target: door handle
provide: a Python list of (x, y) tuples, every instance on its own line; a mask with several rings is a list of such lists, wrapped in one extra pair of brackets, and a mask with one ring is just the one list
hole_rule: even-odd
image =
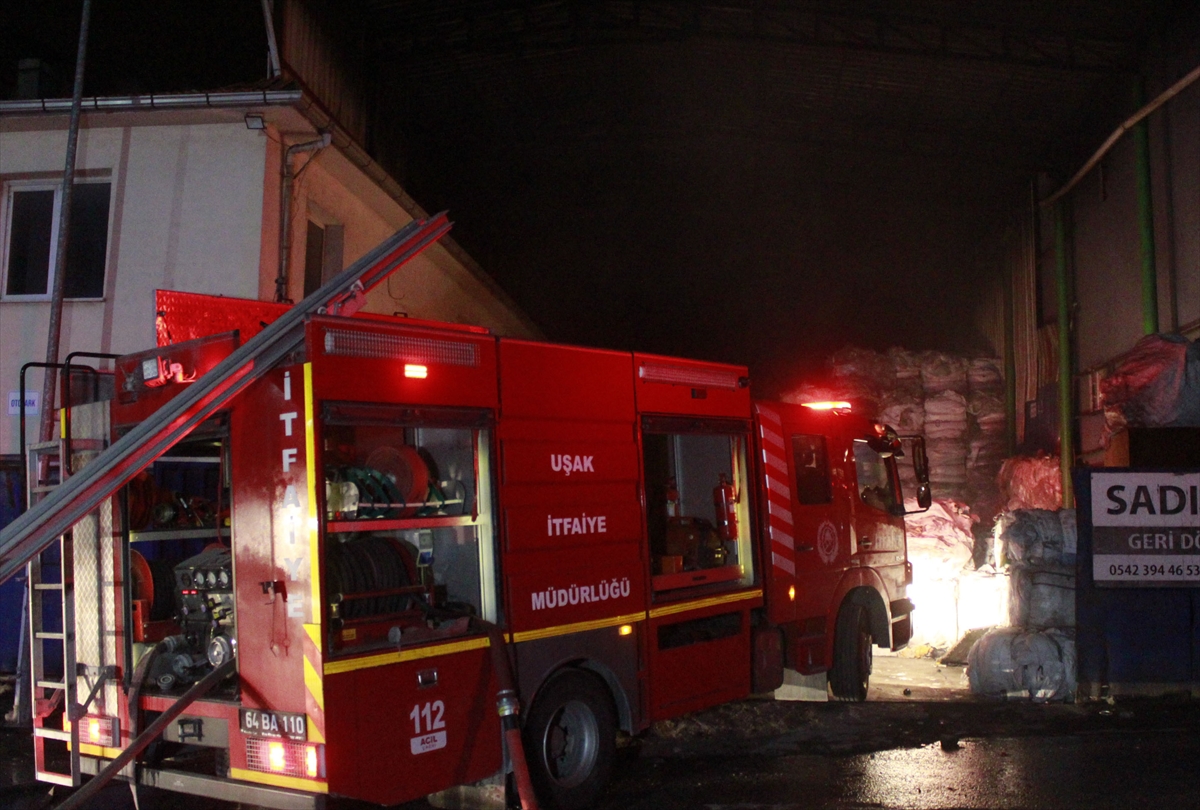
[(872, 540), (869, 538), (864, 538), (859, 541), (858, 545), (861, 550), (870, 550), (872, 546)]
[(809, 552), (813, 551), (815, 547), (811, 544), (801, 544), (796, 546), (796, 552)]

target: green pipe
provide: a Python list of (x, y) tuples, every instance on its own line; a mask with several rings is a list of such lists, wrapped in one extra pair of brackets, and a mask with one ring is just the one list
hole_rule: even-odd
[(1058, 325), (1058, 377), (1060, 444), (1060, 465), (1063, 499), (1063, 508), (1074, 508), (1071, 474), (1074, 460), (1073, 425), (1073, 382), (1070, 325), (1070, 309), (1068, 276), (1066, 210), (1063, 202), (1056, 204), (1055, 228), (1056, 282)]
[[(1148, 118), (1143, 118), (1134, 128), (1138, 221), (1141, 249), (1141, 283), (1143, 326), (1144, 335), (1158, 332), (1159, 327), (1152, 189), (1150, 161)], [(1144, 80), (1139, 78), (1136, 84), (1136, 106), (1141, 108), (1144, 98)]]

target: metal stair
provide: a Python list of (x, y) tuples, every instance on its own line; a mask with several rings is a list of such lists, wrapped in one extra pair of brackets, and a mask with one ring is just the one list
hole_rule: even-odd
[[(30, 688), (36, 778), (40, 781), (71, 787), (81, 784), (78, 723), (66, 723), (77, 700), (73, 573), (71, 569), (72, 539), (68, 533), (58, 537), (57, 548), (52, 544), (33, 556), (27, 564), (27, 613), (29, 620)], [(27, 448), (27, 498), (31, 507), (45, 499), (61, 485), (64, 472), (62, 439), (34, 444)], [(61, 673), (47, 675), (47, 652), (60, 650)], [(67, 772), (52, 770), (50, 753), (62, 752), (69, 763)], [(46, 629), (47, 613), (61, 622), (58, 630)], [(56, 717), (60, 720), (58, 727), (53, 726)]]

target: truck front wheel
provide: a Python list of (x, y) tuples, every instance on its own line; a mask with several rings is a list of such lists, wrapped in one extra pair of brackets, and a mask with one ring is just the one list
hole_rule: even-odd
[(542, 805), (559, 810), (579, 810), (593, 805), (609, 778), (615, 753), (615, 712), (607, 689), (597, 677), (581, 671), (568, 671), (555, 676), (537, 697), (527, 717), (524, 730), (525, 750), (535, 791)]
[(836, 626), (834, 644), (834, 659), (829, 678), (830, 691), (836, 700), (861, 702), (866, 700), (873, 660), (869, 610), (862, 605), (846, 602), (839, 611)]

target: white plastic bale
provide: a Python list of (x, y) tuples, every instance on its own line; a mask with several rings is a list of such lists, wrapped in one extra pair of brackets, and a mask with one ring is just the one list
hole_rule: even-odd
[[(1074, 566), (1076, 558), (1076, 536), (1073, 510), (1022, 509), (1013, 511), (1001, 536), (1008, 560), (1015, 565), (1032, 566), (1055, 565)], [(1069, 539), (1064, 529), (1064, 525), (1069, 526)]]
[(1010, 625), (1033, 629), (1070, 628), (1075, 627), (1075, 575), (1067, 569), (1055, 571), (1014, 568), (1010, 577), (1009, 612)]
[(1012, 627), (992, 630), (979, 639), (968, 655), (968, 679), (973, 693), (993, 697), (1024, 697), (1037, 702), (1073, 700), (1077, 686), (1075, 641), (1072, 634), (1056, 630), (1033, 631)]

